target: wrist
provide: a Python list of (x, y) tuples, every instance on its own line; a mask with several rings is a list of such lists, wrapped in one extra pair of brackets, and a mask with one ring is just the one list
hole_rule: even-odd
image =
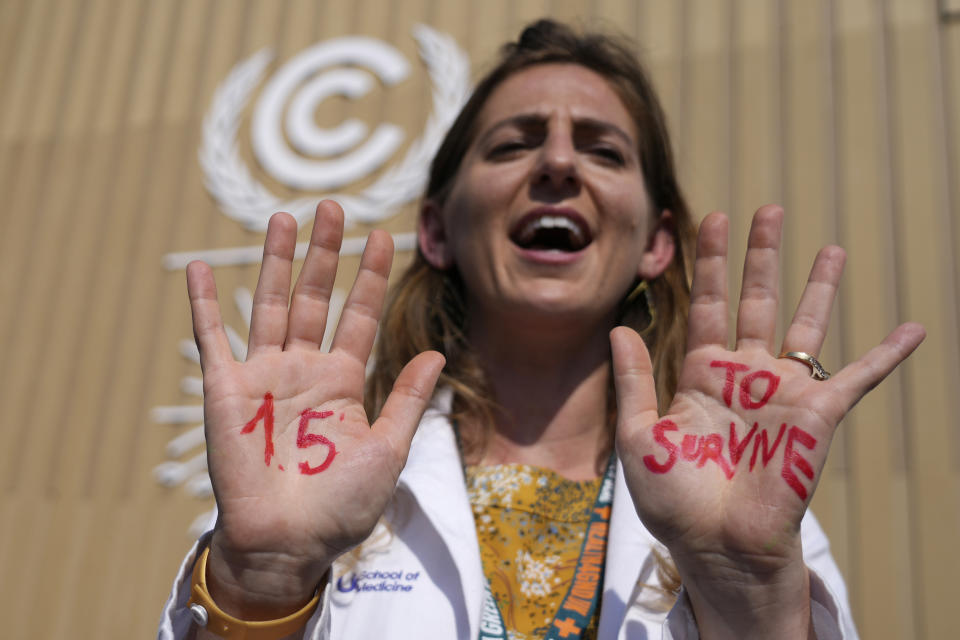
[(807, 639), (811, 631), (810, 588), (810, 576), (801, 556), (796, 561), (786, 564), (760, 562), (747, 565), (727, 557), (712, 558), (706, 562), (701, 558), (696, 562), (674, 558), (690, 603), (701, 637), (705, 640), (732, 638), (788, 638)]
[(246, 620), (270, 620), (283, 617), (301, 609), (318, 593), (322, 591), (324, 578), (332, 565), (333, 559), (306, 560), (287, 554), (271, 552), (238, 552), (219, 544), (215, 533), (210, 543), (206, 569), (206, 582), (211, 597), (223, 611), (235, 617)]

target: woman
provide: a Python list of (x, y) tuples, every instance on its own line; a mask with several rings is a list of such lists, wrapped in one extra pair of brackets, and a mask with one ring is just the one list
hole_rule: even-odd
[[(692, 222), (676, 183), (663, 116), (648, 82), (625, 46), (542, 20), (527, 29), (475, 91), (437, 154), (419, 222), (420, 253), (392, 296), (364, 411), (364, 371), (378, 325), (393, 251), (386, 233), (372, 232), (328, 355), (319, 351), (342, 233), (343, 214), (333, 202), (319, 205), (306, 260), (287, 308), (296, 226), (290, 215), (274, 215), (267, 232), (246, 363), (233, 362), (221, 322), (210, 268), (192, 263), (187, 274), (195, 331), (202, 358), (209, 465), (219, 509), (217, 524), (186, 561), (161, 625), (161, 636), (316, 637), (557, 637), (686, 637), (725, 638), (855, 637), (843, 587), (821, 531), (805, 511), (842, 415), (916, 347), (925, 335), (919, 325), (904, 324), (872, 351), (827, 380), (817, 361), (845, 256), (837, 246), (822, 249), (780, 350), (774, 350), (781, 210), (765, 206), (753, 217), (733, 350), (727, 349), (726, 218), (713, 213), (700, 224), (691, 291), (685, 286)], [(514, 506), (499, 483), (556, 487)], [(658, 609), (655, 595), (669, 589), (673, 571), (684, 586), (669, 615)], [(570, 522), (562, 521), (568, 495), (582, 497)], [(552, 512), (538, 503), (562, 496)]]

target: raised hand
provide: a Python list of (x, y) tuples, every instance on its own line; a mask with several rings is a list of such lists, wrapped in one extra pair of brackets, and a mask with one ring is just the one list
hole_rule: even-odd
[(802, 563), (799, 526), (823, 468), (833, 435), (841, 419), (868, 390), (872, 389), (921, 343), (925, 331), (917, 324), (903, 324), (872, 350), (825, 381), (813, 379), (806, 363), (776, 357), (791, 350), (819, 356), (845, 258), (842, 248), (826, 246), (817, 256), (798, 307), (779, 350), (774, 346), (778, 301), (778, 269), (782, 211), (774, 206), (759, 209), (751, 226), (737, 320), (735, 349), (728, 350), (726, 269), (727, 219), (713, 213), (702, 222), (698, 239), (689, 322), (688, 347), (674, 401), (662, 417), (658, 415), (650, 361), (641, 339), (629, 329), (617, 328), (612, 335), (619, 414), (617, 445), (635, 507), (646, 526), (671, 552), (690, 595), (704, 637), (704, 621), (714, 622), (735, 611), (740, 603), (756, 612), (758, 603), (775, 611), (784, 598), (795, 598), (799, 608), (807, 602), (807, 573)]
[(208, 566), (211, 594), (220, 606), (250, 619), (279, 617), (298, 608), (311, 597), (332, 560), (368, 536), (391, 498), (417, 425), (443, 365), (443, 357), (435, 353), (420, 354), (403, 369), (377, 421), (370, 425), (362, 404), (365, 366), (376, 334), (393, 253), (390, 235), (378, 230), (370, 234), (355, 283), (347, 299), (329, 353), (320, 352), (337, 267), (343, 228), (343, 212), (335, 202), (319, 204), (306, 258), (290, 299), (290, 283), (296, 239), (296, 221), (288, 214), (276, 214), (269, 222), (260, 277), (254, 296), (247, 361), (234, 361), (222, 324), (212, 272), (205, 263), (191, 263), (186, 270), (195, 336), (200, 349), (204, 388), (204, 411), (209, 467), (219, 511)]

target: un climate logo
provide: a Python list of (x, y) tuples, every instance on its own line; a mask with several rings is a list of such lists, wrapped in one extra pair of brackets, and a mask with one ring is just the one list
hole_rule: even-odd
[(311, 218), (319, 198), (334, 198), (344, 207), (347, 225), (358, 222), (370, 224), (385, 219), (422, 192), (430, 159), (469, 93), (469, 61), (452, 38), (420, 24), (412, 31), (433, 86), (433, 108), (420, 137), (411, 144), (403, 158), (358, 195), (335, 191), (380, 169), (401, 146), (405, 134), (398, 126), (382, 122), (372, 129), (357, 119), (349, 119), (328, 130), (316, 125), (313, 115), (322, 102), (333, 95), (356, 99), (370, 92), (378, 81), (389, 87), (406, 79), (410, 67), (401, 53), (390, 45), (376, 39), (354, 36), (331, 39), (312, 46), (289, 60), (268, 80), (253, 110), (251, 140), (255, 157), (265, 171), (279, 182), (299, 190), (320, 192), (304, 198), (283, 201), (254, 178), (242, 158), (236, 138), (243, 111), (274, 55), (266, 48), (237, 64), (216, 92), (204, 121), (202, 146), (198, 155), (207, 187), (226, 215), (253, 230), (265, 230), (270, 215), (279, 209), (292, 213), (301, 224)]

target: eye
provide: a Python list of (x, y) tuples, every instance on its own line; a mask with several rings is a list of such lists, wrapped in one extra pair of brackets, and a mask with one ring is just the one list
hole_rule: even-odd
[(587, 152), (605, 162), (618, 166), (623, 166), (625, 163), (625, 157), (621, 150), (615, 147), (607, 145), (595, 145), (587, 148)]
[(511, 139), (498, 142), (492, 146), (488, 154), (492, 158), (500, 158), (509, 157), (517, 153), (526, 149), (530, 146), (526, 140), (517, 138), (519, 139)]

